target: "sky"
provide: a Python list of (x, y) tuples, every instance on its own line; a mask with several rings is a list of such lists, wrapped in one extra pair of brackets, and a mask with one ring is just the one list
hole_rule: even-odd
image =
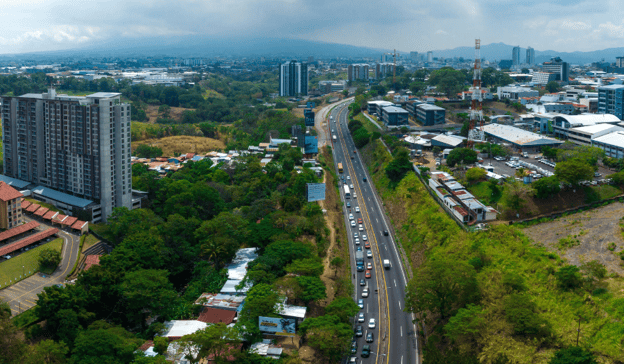
[(531, 46), (537, 50), (574, 51), (587, 51), (624, 46), (624, 1), (618, 0), (399, 0), (186, 0), (1, 0), (0, 53), (13, 53), (73, 49), (122, 38), (137, 38), (159, 36), (203, 35), (213, 37), (248, 37), (295, 38), (378, 48), (420, 52), (474, 45), (474, 39), (480, 37), (482, 44), (503, 42), (510, 45)]

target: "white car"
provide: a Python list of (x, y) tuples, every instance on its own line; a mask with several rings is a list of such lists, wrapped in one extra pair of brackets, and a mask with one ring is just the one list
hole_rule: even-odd
[(372, 270), (373, 268), (373, 266), (371, 262), (369, 262), (367, 263), (367, 267), (366, 269), (368, 270)]
[(364, 288), (362, 292), (362, 297), (365, 298), (369, 296), (369, 290), (368, 288)]
[(376, 323), (374, 318), (371, 318), (369, 321), (369, 326), (368, 324), (369, 329), (374, 329), (376, 327)]
[(367, 239), (367, 235), (363, 234), (362, 236), (362, 240), (365, 241), (369, 240)]
[(362, 224), (359, 224), (359, 231), (363, 231), (364, 229)]
[(367, 258), (371, 258), (373, 257), (372, 252), (371, 250), (367, 250)]
[(353, 235), (354, 238), (358, 238), (359, 236), (360, 235), (356, 232), (354, 232)]
[(358, 245), (360, 244), (360, 239), (355, 238), (357, 239), (355, 239), (355, 244)]
[(358, 318), (358, 322), (363, 322), (365, 321), (365, 317), (364, 313), (359, 313)]
[(360, 213), (360, 209), (359, 206), (356, 206), (355, 208), (355, 212), (358, 213)]
[(351, 220), (351, 227), (356, 227), (356, 224), (354, 220)]
[(349, 180), (350, 180), (350, 176), (347, 176), (346, 179)]
[(351, 183), (349, 187), (351, 188), (349, 189), (354, 189), (354, 185), (352, 184)]
[(348, 220), (354, 220), (354, 218), (353, 214), (349, 214), (348, 218), (350, 219)]

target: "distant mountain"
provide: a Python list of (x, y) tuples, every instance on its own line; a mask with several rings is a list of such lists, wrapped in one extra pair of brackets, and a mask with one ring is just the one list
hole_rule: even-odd
[(30, 56), (103, 56), (107, 57), (124, 56), (158, 56), (181, 57), (200, 57), (231, 56), (246, 57), (263, 56), (269, 58), (283, 58), (287, 57), (304, 58), (310, 56), (328, 58), (364, 58), (371, 57), (378, 58), (385, 50), (341, 44), (297, 39), (257, 38), (218, 38), (199, 36), (177, 36), (175, 37), (155, 37), (135, 39), (122, 38), (96, 43), (80, 48), (59, 51), (24, 54)]
[[(553, 57), (559, 57), (566, 62), (574, 64), (584, 64), (599, 61), (603, 59), (607, 62), (615, 62), (615, 57), (619, 57), (624, 56), (624, 47), (585, 52), (561, 52), (549, 50), (543, 51), (535, 50), (536, 63), (542, 63), (549, 60)], [(512, 60), (512, 55), (513, 45), (509, 45), (502, 43), (494, 43), (481, 46), (481, 57), (489, 61)], [(474, 47), (458, 47), (458, 48), (443, 50), (437, 50), (433, 51), (433, 57), (442, 57), (447, 58), (460, 57), (473, 59), (475, 55)], [(520, 59), (524, 61), (526, 53), (526, 48), (521, 48)]]

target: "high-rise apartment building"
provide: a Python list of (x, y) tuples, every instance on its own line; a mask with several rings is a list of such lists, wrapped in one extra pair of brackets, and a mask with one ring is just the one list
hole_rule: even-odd
[(432, 51), (428, 51), (427, 54), (427, 62), (433, 62), (433, 56)]
[(308, 83), (309, 79), (308, 72), (308, 67), (307, 63), (292, 60), (292, 61), (285, 63), (280, 66), (279, 89), (279, 96), (291, 96), (308, 95)]
[(389, 76), (393, 74), (394, 67), (394, 63), (383, 63), (379, 64), (375, 64), (375, 79), (381, 79)]
[(544, 72), (556, 74), (556, 81), (569, 82), (569, 65), (567, 62), (563, 62), (559, 57), (554, 57), (556, 58), (552, 58), (550, 62), (543, 62), (542, 68)]
[(529, 65), (534, 65), (535, 63), (535, 52), (533, 48), (532, 47), (528, 47), (526, 51), (526, 61), (525, 63)]
[(132, 207), (130, 112), (131, 106), (120, 101), (121, 94), (100, 92), (83, 97), (79, 97), (56, 94), (55, 89), (49, 89), (48, 93), (38, 94), (27, 94), (16, 97), (2, 97), (2, 112), (4, 175), (26, 181), (99, 204), (101, 215), (96, 217), (105, 221), (115, 207)]
[(513, 48), (512, 53), (512, 65), (515, 66), (519, 66), (520, 64), (520, 48), (521, 47), (517, 46)]
[(621, 119), (624, 119), (624, 85), (617, 85), (612, 85), (603, 86), (598, 88), (598, 113), (603, 114), (611, 114)]
[(624, 68), (624, 57), (616, 57), (615, 67), (620, 68)]
[(350, 64), (352, 65), (348, 65), (348, 81), (351, 82), (351, 81), (359, 79), (364, 80), (368, 80), (369, 76), (369, 65), (367, 64)]

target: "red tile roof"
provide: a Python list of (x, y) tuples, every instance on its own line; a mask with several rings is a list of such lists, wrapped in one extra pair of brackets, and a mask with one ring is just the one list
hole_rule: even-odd
[(78, 220), (70, 227), (74, 229), (81, 230), (83, 228), (86, 223), (85, 221)]
[(32, 204), (30, 201), (24, 200), (21, 203), (21, 205), (22, 209), (26, 209), (28, 207)]
[(154, 344), (152, 340), (148, 340), (137, 349), (140, 350), (144, 352), (151, 347), (155, 345)]
[(62, 223), (63, 225), (70, 226), (74, 224), (78, 219), (75, 217), (68, 216)]
[(5, 231), (1, 233), (0, 234), (0, 241), (3, 241), (23, 233), (38, 227), (40, 225), (38, 222), (34, 221), (30, 221), (30, 222)]
[(198, 321), (209, 323), (217, 323), (222, 322), (226, 324), (232, 323), (236, 315), (236, 311), (220, 309), (209, 307), (205, 307), (199, 316)]
[(34, 213), (34, 215), (41, 216), (42, 216), (49, 211), (49, 208), (41, 207)]
[(35, 203), (33, 203), (25, 210), (32, 213), (34, 213), (40, 206), (40, 205)]
[(14, 188), (2, 181), (0, 181), (0, 200), (4, 201), (8, 201), (21, 197), (23, 197), (23, 194), (22, 194)]
[(88, 270), (91, 266), (100, 264), (100, 259), (101, 255), (87, 255), (85, 261), (85, 266), (84, 270)]
[(44, 219), (50, 220), (58, 214), (60, 213), (53, 211), (47, 211), (43, 216)]
[(4, 246), (0, 249), (0, 255), (5, 255), (44, 239), (57, 233), (59, 230), (55, 228), (51, 228), (39, 233), (35, 234), (11, 244)]
[(458, 206), (454, 206), (453, 208), (463, 216), (468, 216), (468, 214), (466, 210)]

